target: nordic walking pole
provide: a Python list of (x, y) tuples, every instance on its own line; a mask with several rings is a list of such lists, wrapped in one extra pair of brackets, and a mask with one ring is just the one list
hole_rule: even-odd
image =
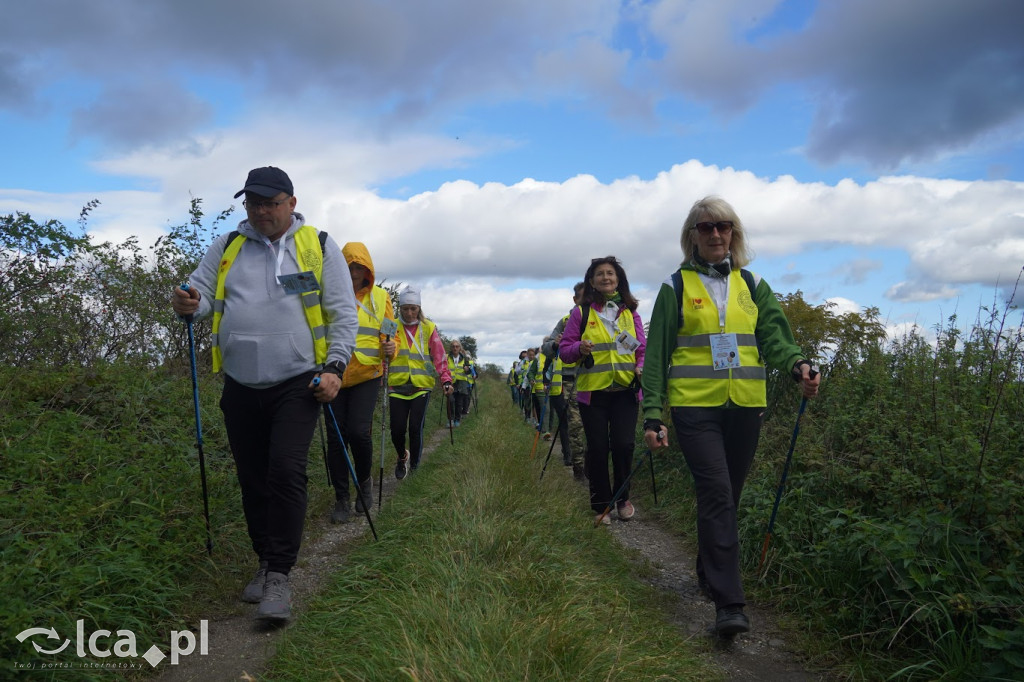
[[(385, 428), (389, 403), (388, 391), (390, 358), (385, 355), (382, 359), (383, 367), (382, 387), (383, 393), (381, 419), (381, 431), (380, 464), (378, 486), (378, 510), (382, 505), (382, 499), (385, 449)], [(390, 342), (392, 336), (397, 330), (397, 322), (385, 317), (381, 325), (381, 332), (385, 334), (386, 341)]]
[(328, 487), (333, 487), (333, 481), (330, 470), (324, 428), (324, 422), (326, 418), (322, 410), (318, 418), (318, 423), (325, 467), (327, 474)]
[(541, 472), (539, 480), (542, 480), (551, 457), (554, 445), (557, 440), (559, 440), (559, 435), (561, 431), (563, 423), (563, 417), (560, 413), (558, 416), (558, 426), (556, 431), (551, 440), (552, 441)]
[(650, 468), (651, 480), (653, 496), (655, 504), (656, 506), (658, 504), (657, 491), (656, 487), (654, 467), (653, 458), (653, 451), (651, 451), (651, 454), (648, 460)]
[[(193, 316), (189, 315), (184, 318), (186, 322), (190, 353), (190, 360), (196, 428), (196, 442), (199, 458), (201, 483), (207, 539), (206, 545), (208, 556), (212, 556), (212, 537), (209, 510), (208, 492), (202, 436), (199, 403), (199, 398), (194, 334), (193, 329)], [(181, 290), (189, 291), (189, 284), (181, 284)]]
[[(338, 438), (344, 458), (352, 478), (358, 496), (364, 500), (358, 478), (341, 434), (339, 426), (330, 403), (323, 403), (333, 424), (335, 432)], [(369, 511), (369, 504), (364, 504), (364, 512), (375, 540), (378, 539)], [(312, 383), (315, 386), (320, 383), (320, 376), (315, 376)]]
[(445, 394), (445, 404), (447, 408), (448, 423), (451, 441), (451, 444), (454, 445), (453, 424), (453, 417), (452, 400), (450, 395)]
[[(800, 420), (806, 408), (808, 397), (803, 397), (800, 404), (797, 417), (792, 435), (789, 450), (784, 465), (767, 529), (762, 549), (758, 574), (762, 574), (772, 534), (774, 523), (776, 518), (795, 447), (796, 440), (799, 432)], [(817, 368), (812, 367), (809, 376), (813, 379), (818, 373)]]
[(651, 455), (651, 450), (647, 448), (641, 455), (641, 460), (630, 473), (620, 487), (615, 493), (604, 510), (595, 521), (594, 526), (596, 527), (601, 524), (603, 520), (609, 513), (623, 493), (625, 489), (633, 477), (644, 465), (643, 457)]

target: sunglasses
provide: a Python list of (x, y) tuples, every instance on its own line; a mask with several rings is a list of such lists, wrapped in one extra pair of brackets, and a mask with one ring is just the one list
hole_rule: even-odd
[(730, 233), (734, 226), (734, 222), (726, 220), (727, 221), (709, 222), (700, 222), (695, 224), (693, 229), (697, 230), (701, 235), (711, 235), (716, 228), (721, 236)]

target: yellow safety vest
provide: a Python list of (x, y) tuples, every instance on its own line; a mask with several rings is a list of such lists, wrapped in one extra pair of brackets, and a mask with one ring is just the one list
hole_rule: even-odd
[[(563, 363), (561, 364), (562, 370), (562, 376), (566, 378), (575, 379), (577, 363)], [(564, 330), (564, 323), (568, 320), (569, 314), (567, 314), (562, 318), (563, 328)]]
[(366, 294), (358, 307), (358, 326), (355, 349), (353, 354), (354, 358), (364, 365), (376, 365), (381, 364), (380, 351), (380, 329), (385, 316), (388, 292), (375, 284)]
[(553, 362), (552, 378), (551, 378), (549, 395), (553, 396), (562, 395), (563, 371), (564, 363), (556, 356)]
[(604, 321), (594, 309), (589, 312), (586, 327), (581, 333), (581, 340), (585, 339), (594, 343), (592, 354), (595, 363), (589, 368), (584, 367), (582, 363), (578, 364), (576, 372), (576, 387), (578, 391), (594, 391), (606, 389), (614, 384), (628, 388), (635, 376), (636, 360), (635, 353), (623, 354), (618, 351), (615, 341), (615, 336), (624, 331), (635, 339), (636, 335), (633, 314), (628, 308), (622, 307), (617, 318), (615, 334), (611, 333)]
[[(219, 343), (219, 329), (224, 310), (225, 288), (226, 276), (247, 238), (238, 233), (226, 246), (219, 265), (215, 294), (213, 303), (212, 332), (212, 369), (215, 373), (221, 371), (223, 359)], [(298, 265), (300, 272), (313, 271), (318, 283), (322, 282), (323, 255), (318, 232), (313, 226), (303, 225), (293, 234)], [(310, 292), (306, 292), (300, 295), (305, 316), (313, 338), (316, 364), (322, 364), (326, 361), (327, 353), (326, 331), (321, 304), (321, 289)], [(283, 242), (278, 248), (285, 248)]]
[(537, 355), (534, 360), (536, 367), (535, 374), (532, 386), (532, 389), (534, 393), (542, 394), (544, 392), (543, 369), (543, 355)]
[[(724, 330), (720, 325), (719, 310), (696, 271), (682, 269), (683, 285), (682, 316), (684, 322), (677, 335), (676, 347), (670, 359), (668, 386), (669, 405), (711, 407), (723, 406), (728, 401), (743, 407), (761, 407), (766, 405), (765, 367), (760, 357), (755, 332), (759, 312), (738, 269), (729, 274), (728, 293)], [(711, 346), (712, 336), (721, 333), (735, 334), (740, 364), (739, 368), (714, 370)]]
[(404, 322), (399, 319), (399, 329), (395, 338), (398, 350), (397, 356), (390, 365), (388, 386), (396, 387), (408, 384), (426, 390), (434, 388), (436, 371), (430, 353), (429, 342), (435, 328), (434, 323), (427, 319), (420, 321), (415, 345), (410, 345)]
[(458, 381), (464, 381), (468, 383), (470, 379), (469, 373), (465, 370), (465, 363), (468, 362), (468, 358), (463, 353), (462, 358), (462, 362), (456, 363), (453, 355), (448, 355), (448, 362), (449, 370), (451, 374), (453, 382)]

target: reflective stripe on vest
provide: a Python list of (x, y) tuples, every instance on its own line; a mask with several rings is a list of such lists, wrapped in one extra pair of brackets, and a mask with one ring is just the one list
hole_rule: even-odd
[[(766, 406), (765, 369), (760, 357), (755, 332), (759, 312), (750, 294), (750, 290), (737, 269), (731, 272), (728, 284), (728, 297), (724, 330), (720, 328), (718, 308), (696, 271), (682, 270), (683, 284), (682, 318), (684, 326), (678, 330), (676, 346), (671, 358), (668, 376), (669, 406), (718, 407), (730, 401), (736, 405), (748, 407)], [(740, 368), (719, 370), (714, 370), (711, 348), (711, 336), (722, 332), (736, 335)]]
[[(631, 384), (635, 375), (636, 360), (635, 353), (623, 354), (618, 351), (613, 335), (609, 331), (604, 321), (595, 310), (590, 310), (586, 327), (581, 334), (581, 340), (585, 339), (594, 343), (592, 354), (595, 363), (589, 369), (578, 363), (576, 374), (576, 387), (578, 391), (593, 391), (605, 389), (615, 384), (626, 387)], [(636, 338), (633, 314), (628, 308), (623, 307), (620, 311), (616, 323), (616, 336), (623, 331)]]
[(385, 315), (388, 292), (375, 284), (367, 293), (362, 301), (363, 305), (358, 306), (358, 326), (353, 357), (363, 365), (380, 365), (380, 328)]
[[(220, 262), (214, 299), (212, 306), (213, 311), (212, 324), (212, 369), (215, 373), (221, 371), (223, 358), (219, 343), (219, 329), (224, 310), (226, 277), (247, 238), (240, 233), (226, 246)], [(303, 225), (293, 235), (299, 272), (313, 271), (318, 283), (322, 281), (323, 256), (319, 238), (319, 232), (313, 226)], [(321, 290), (317, 290), (301, 294), (305, 317), (313, 338), (315, 361), (318, 365), (326, 361), (327, 353), (326, 332), (321, 305)], [(285, 248), (286, 244), (282, 242), (278, 248)]]
[(433, 388), (435, 384), (435, 371), (429, 349), (429, 341), (436, 326), (429, 319), (420, 320), (417, 335), (418, 349), (410, 346), (404, 323), (399, 320), (399, 329), (395, 336), (398, 352), (397, 356), (390, 365), (388, 385), (394, 387), (410, 384), (418, 388), (429, 389)]

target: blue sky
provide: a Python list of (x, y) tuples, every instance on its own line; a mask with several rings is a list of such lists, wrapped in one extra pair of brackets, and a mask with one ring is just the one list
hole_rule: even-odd
[(449, 336), (475, 335), (482, 361), (507, 365), (522, 347), (537, 344), (570, 305), (571, 288), (593, 256), (615, 253), (623, 261), (645, 320), (659, 285), (679, 263), (679, 228), (692, 202), (710, 193), (726, 197), (743, 219), (756, 255), (751, 267), (783, 294), (800, 289), (809, 303), (836, 302), (840, 311), (876, 306), (895, 334), (915, 322), (926, 330), (955, 312), (970, 322), (980, 306), (1006, 295), (1024, 265), (1024, 5), (1016, 0), (681, 0), (415, 1), (299, 0), (287, 6), (262, 0), (239, 3), (38, 0), (5, 8), (7, 31), (0, 44), (0, 213), (20, 212), (72, 222), (89, 199), (101, 200), (89, 223), (96, 238), (118, 241), (135, 234), (148, 244), (168, 225), (186, 221), (190, 195), (201, 197), (210, 216), (232, 205), (250, 167), (282, 166), (294, 180), (299, 212), (338, 241), (365, 241), (381, 278), (422, 286), (425, 311)]

